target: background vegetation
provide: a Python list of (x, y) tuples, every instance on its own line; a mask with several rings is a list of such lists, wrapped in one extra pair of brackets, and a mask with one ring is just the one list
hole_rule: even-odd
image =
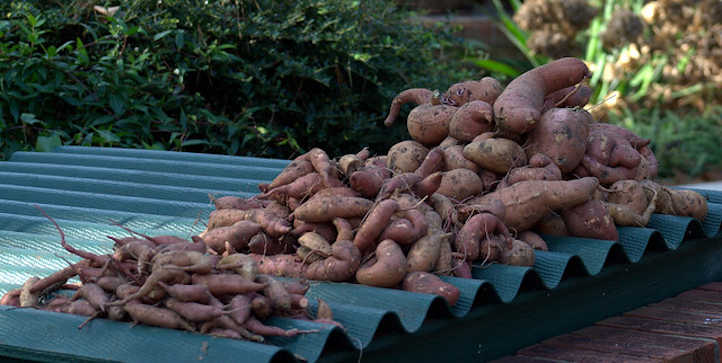
[(381, 125), (391, 99), (398, 91), (411, 87), (442, 88), (472, 75), (458, 60), (464, 57), (448, 29), (426, 29), (409, 21), (409, 13), (397, 9), (387, 0), (308, 0), (286, 1), (260, 0), (128, 0), (117, 9), (111, 8), (118, 2), (29, 0), (0, 2), (0, 160), (17, 150), (48, 149), (60, 144), (70, 144), (151, 148), (286, 158), (319, 144), (332, 155), (355, 151), (368, 144), (375, 150), (385, 150), (405, 133), (402, 123), (390, 131)]

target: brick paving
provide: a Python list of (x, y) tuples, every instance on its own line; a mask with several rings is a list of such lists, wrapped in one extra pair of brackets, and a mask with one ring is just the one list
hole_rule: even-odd
[(563, 335), (551, 338), (520, 350), (514, 355), (502, 358), (494, 361), (500, 363), (531, 362), (704, 362), (714, 363), (722, 361), (722, 287), (722, 282), (712, 282), (657, 303), (648, 305), (598, 322), (591, 326)]

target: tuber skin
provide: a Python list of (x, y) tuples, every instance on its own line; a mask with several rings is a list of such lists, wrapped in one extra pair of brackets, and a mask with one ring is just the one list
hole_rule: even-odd
[(430, 150), (418, 142), (411, 140), (405, 140), (394, 145), (388, 150), (386, 161), (386, 167), (395, 173), (402, 173), (413, 172), (419, 168), (429, 151)]
[(501, 138), (489, 138), (485, 140), (471, 142), (464, 147), (463, 152), (463, 156), (467, 159), (472, 161), (483, 169), (502, 174), (506, 174), (510, 169), (523, 166), (527, 164), (527, 156), (521, 146), (512, 140)]
[(575, 85), (592, 74), (582, 60), (574, 58), (562, 58), (539, 67), (534, 68), (511, 81), (493, 104), (495, 119), (500, 130), (514, 134), (523, 134), (533, 129), (540, 118), (546, 95), (558, 90)]
[(346, 218), (362, 216), (366, 214), (373, 204), (373, 202), (365, 198), (351, 197), (325, 197), (307, 201), (299, 207), (293, 213), (294, 217), (307, 222), (329, 222), (337, 217)]
[(399, 210), (399, 204), (395, 200), (389, 199), (385, 199), (378, 203), (371, 211), (368, 215), (365, 221), (360, 227), (353, 240), (354, 245), (363, 253), (374, 247), (377, 239), (381, 234), (393, 214)]
[(474, 261), (480, 258), (482, 254), (482, 240), (488, 239), (489, 236), (499, 235), (505, 239), (510, 238), (510, 232), (504, 224), (501, 219), (494, 215), (489, 213), (481, 213), (470, 218), (458, 232), (454, 243), (456, 251), (462, 254), (470, 261)]
[(518, 234), (518, 239), (526, 243), (534, 249), (538, 250), (547, 251), (549, 250), (547, 245), (545, 241), (536, 233), (532, 231), (525, 231)]
[(444, 165), (443, 151), (439, 147), (435, 147), (429, 151), (419, 167), (413, 172), (421, 178), (426, 178), (434, 173), (442, 170)]
[(257, 283), (246, 279), (241, 276), (233, 274), (216, 274), (212, 275), (192, 274), (192, 283), (198, 286), (198, 284), (207, 286), (212, 295), (219, 296), (234, 294), (240, 294), (259, 291), (263, 290), (266, 286), (266, 284)]
[(433, 96), (434, 92), (428, 89), (420, 88), (414, 88), (401, 91), (392, 101), (388, 115), (384, 122), (385, 126), (391, 126), (395, 120), (397, 118), (401, 108), (404, 104), (411, 103), (418, 105), (430, 103)]
[(407, 263), (405, 255), (399, 246), (393, 240), (384, 240), (377, 246), (375, 255), (376, 256), (360, 267), (356, 273), (356, 278), (359, 283), (366, 285), (380, 287), (394, 287), (401, 283), (407, 272)]
[(516, 266), (533, 266), (535, 261), (535, 255), (531, 246), (523, 241), (516, 239), (509, 239), (511, 246), (512, 247), (504, 249), (501, 255), (500, 262), (504, 264)]
[(592, 116), (586, 111), (581, 109), (559, 108), (552, 108), (542, 115), (537, 126), (528, 135), (526, 153), (531, 156), (540, 153), (546, 155), (558, 166), (562, 173), (566, 174), (571, 172), (580, 164), (585, 153), (588, 141), (590, 126), (593, 122)]
[(601, 200), (596, 199), (592, 199), (584, 203), (567, 209), (563, 209), (561, 214), (570, 235), (578, 237), (599, 239), (604, 240), (617, 241), (619, 237), (617, 229), (607, 207)]
[(207, 229), (208, 231), (218, 227), (230, 226), (241, 220), (251, 221), (261, 225), (265, 232), (271, 236), (276, 237), (290, 232), (291, 228), (290, 223), (274, 214), (263, 209), (240, 210), (234, 209), (215, 210), (210, 214)]
[(481, 134), (492, 130), (493, 116), (492, 108), (490, 104), (480, 100), (476, 100), (465, 104), (457, 109), (453, 115), (449, 123), (449, 135), (457, 140), (464, 142), (472, 141), (475, 137)]
[(266, 206), (266, 202), (253, 198), (242, 198), (234, 196), (224, 196), (219, 198), (213, 199), (214, 206), (216, 210), (221, 209), (241, 209), (243, 210), (248, 209), (263, 208)]
[(411, 272), (404, 277), (402, 288), (406, 291), (421, 293), (432, 294), (440, 296), (446, 300), (449, 306), (454, 306), (460, 297), (460, 290), (453, 285), (445, 282), (435, 275), (427, 272), (415, 271), (416, 272)]
[(443, 173), (443, 174), (439, 188), (434, 192), (440, 194), (454, 201), (459, 202), (468, 198), (474, 195), (480, 194), (483, 190), (483, 185), (481, 180), (477, 174), (470, 170), (466, 169), (455, 169)]
[(232, 247), (236, 250), (241, 250), (247, 248), (250, 238), (260, 232), (262, 229), (261, 225), (251, 221), (241, 220), (230, 226), (220, 227), (207, 231), (206, 231), (200, 235), (206, 243), (207, 247), (221, 254), (225, 249), (225, 243), (229, 242)]
[(490, 104), (494, 103), (504, 89), (500, 82), (491, 77), (485, 77), (478, 81), (466, 81), (454, 84), (445, 92), (442, 98), (442, 103), (454, 106), (462, 106), (470, 102), (478, 100)]
[(580, 84), (560, 89), (546, 95), (544, 101), (544, 105), (542, 109), (542, 113), (552, 108), (582, 108), (587, 104), (593, 93), (593, 90), (587, 84), (582, 83)]
[(497, 188), (503, 188), (521, 181), (534, 180), (562, 180), (562, 174), (558, 166), (547, 156), (543, 154), (536, 154), (529, 160), (529, 165), (512, 169), (509, 172), (503, 179)]
[(347, 281), (351, 279), (359, 268), (361, 261), (361, 253), (357, 247), (350, 241), (337, 241), (332, 246), (332, 251), (331, 256), (323, 260), (312, 263), (306, 269), (304, 273), (304, 277), (310, 280), (332, 281), (339, 282)]
[(193, 332), (195, 330), (192, 325), (179, 316), (177, 313), (165, 308), (161, 308), (139, 303), (134, 303), (132, 304), (125, 304), (124, 307), (125, 311), (129, 314), (133, 321), (149, 325), (173, 329), (180, 329)]
[[(310, 161), (301, 159), (303, 160), (295, 160), (285, 167), (277, 177), (269, 184), (262, 184), (258, 187), (264, 193), (274, 188), (288, 184), (307, 174), (314, 172), (314, 168)], [(233, 208), (236, 209), (247, 209), (245, 208)]]
[(424, 145), (437, 145), (449, 135), (449, 124), (458, 107), (440, 104), (436, 104), (432, 103), (423, 104), (416, 107), (409, 113), (407, 120), (407, 128), (412, 139)]

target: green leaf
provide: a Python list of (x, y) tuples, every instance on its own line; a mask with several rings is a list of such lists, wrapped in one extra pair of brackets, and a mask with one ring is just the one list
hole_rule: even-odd
[(209, 143), (207, 140), (195, 139), (187, 139), (189, 140), (184, 140), (181, 145), (183, 147), (198, 145), (209, 145)]
[(119, 116), (120, 115), (124, 112), (125, 108), (125, 103), (123, 99), (122, 98), (115, 94), (111, 94), (109, 97), (109, 103), (111, 108), (115, 114), (115, 115)]
[(57, 134), (54, 134), (50, 136), (38, 136), (35, 147), (36, 151), (43, 152), (52, 152), (58, 147), (62, 145), (62, 141)]
[(30, 113), (22, 113), (20, 117), (22, 122), (25, 124), (32, 125), (39, 123), (42, 123), (42, 121), (38, 119), (37, 119), (35, 115)]
[(90, 61), (88, 54), (81, 39), (77, 37), (76, 42), (76, 49), (78, 53), (77, 59), (80, 64), (85, 66), (89, 65)]
[(116, 143), (120, 142), (120, 138), (115, 134), (109, 131), (100, 129), (97, 129), (96, 131), (103, 141), (105, 143)]
[(518, 70), (504, 63), (488, 59), (468, 59), (478, 66), (491, 72), (500, 73), (512, 77), (516, 77), (522, 73)]
[(167, 30), (154, 35), (153, 40), (153, 41), (157, 41), (163, 38), (169, 34), (171, 34), (174, 30), (170, 29), (172, 30)]

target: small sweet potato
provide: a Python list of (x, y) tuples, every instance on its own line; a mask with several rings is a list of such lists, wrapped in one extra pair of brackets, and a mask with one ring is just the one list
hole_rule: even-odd
[(308, 198), (325, 187), (321, 174), (316, 172), (312, 172), (301, 177), (288, 184), (271, 189), (257, 198), (264, 199), (271, 199), (279, 202), (283, 202), (289, 198), (294, 198), (300, 200)]
[(76, 300), (82, 298), (86, 300), (97, 310), (105, 312), (105, 306), (110, 299), (109, 297), (101, 287), (96, 284), (90, 283), (82, 285), (75, 293), (70, 300)]
[(168, 294), (170, 296), (180, 301), (187, 302), (195, 302), (205, 304), (209, 303), (210, 293), (206, 285), (193, 285), (179, 284), (169, 285), (162, 282), (157, 282)]
[(502, 180), (502, 181), (497, 188), (503, 188), (521, 181), (532, 180), (562, 180), (562, 174), (559, 168), (549, 157), (544, 154), (535, 154), (530, 160), (528, 165), (511, 169), (507, 175)]
[(449, 135), (458, 140), (465, 142), (471, 141), (477, 136), (485, 132), (491, 131), (493, 120), (493, 114), (491, 105), (483, 101), (476, 100), (465, 104), (458, 108), (451, 118), (449, 125)]
[(554, 213), (550, 213), (533, 226), (534, 231), (540, 234), (546, 235), (559, 236), (569, 236), (569, 232), (568, 232), (563, 219), (559, 214)]
[(41, 280), (37, 277), (34, 276), (27, 279), (21, 288), (19, 299), (20, 307), (34, 307), (39, 306), (40, 292), (32, 292), (32, 286)]
[(433, 294), (440, 296), (446, 300), (450, 306), (454, 306), (460, 296), (460, 290), (453, 285), (443, 281), (435, 275), (427, 272), (417, 271), (407, 274), (403, 281), (402, 290), (419, 293)]
[(264, 201), (258, 199), (252, 198), (242, 198), (234, 196), (224, 196), (219, 198), (213, 199), (213, 202), (216, 210), (221, 209), (247, 209), (264, 208), (266, 204)]
[(364, 168), (353, 173), (349, 179), (349, 183), (352, 190), (356, 191), (366, 198), (373, 198), (376, 196), (383, 185), (385, 178), (384, 174), (386, 170), (385, 168)]
[(289, 222), (280, 218), (273, 213), (260, 209), (243, 210), (231, 209), (224, 209), (211, 212), (208, 222), (207, 230), (211, 230), (218, 227), (230, 226), (242, 220), (252, 221), (261, 225), (264, 230), (271, 236), (279, 236), (287, 233), (292, 229)]
[(478, 100), (485, 102), (492, 105), (502, 92), (504, 88), (499, 81), (491, 77), (485, 77), (478, 81), (466, 81), (454, 84), (445, 92), (442, 98), (443, 103), (454, 106), (461, 106), (473, 101)]
[(345, 218), (361, 216), (365, 215), (374, 203), (366, 198), (350, 197), (324, 197), (307, 201), (293, 212), (293, 217), (309, 222), (329, 222), (338, 217)]
[(21, 289), (16, 289), (8, 291), (6, 294), (4, 294), (0, 300), (0, 305), (6, 305), (11, 306), (20, 307), (20, 299)]
[(429, 150), (417, 141), (410, 140), (406, 140), (393, 145), (388, 152), (386, 162), (386, 167), (396, 173), (415, 172), (421, 164), (425, 158)]
[(483, 189), (483, 185), (478, 175), (472, 171), (467, 169), (454, 169), (443, 173), (442, 179), (439, 187), (435, 192), (456, 201), (461, 201), (471, 196), (481, 193)]
[(517, 239), (511, 239), (511, 248), (506, 248), (502, 253), (500, 262), (504, 264), (516, 266), (533, 266), (535, 261), (535, 256), (532, 247), (525, 242)]
[(414, 172), (422, 178), (422, 179), (427, 177), (432, 174), (442, 170), (444, 165), (443, 152), (440, 147), (435, 147), (429, 151), (419, 167)]
[(467, 159), (472, 161), (482, 168), (497, 173), (505, 174), (512, 168), (519, 167), (527, 164), (527, 157), (523, 149), (515, 142), (511, 140), (502, 138), (490, 138), (485, 140), (472, 142), (466, 145), (463, 150), (463, 156)]
[(247, 319), (251, 316), (252, 310), (251, 297), (248, 295), (240, 294), (234, 296), (231, 300), (229, 304), (231, 311), (230, 316), (236, 323), (240, 325), (244, 324)]
[[(288, 184), (307, 174), (314, 172), (313, 166), (309, 160), (302, 159), (300, 160), (295, 160), (285, 167), (281, 173), (269, 184), (259, 186), (262, 192), (266, 192), (277, 187)], [(245, 208), (237, 208), (240, 209), (247, 209)]]
[(544, 251), (548, 251), (548, 247), (545, 241), (536, 233), (532, 231), (524, 231), (518, 234), (518, 239), (526, 243), (534, 249)]
[(192, 283), (195, 284), (206, 285), (211, 293), (216, 296), (220, 296), (232, 294), (240, 294), (259, 291), (263, 290), (267, 285), (254, 282), (246, 279), (241, 276), (232, 274), (212, 274), (208, 275), (200, 274), (192, 274)]
[(405, 173), (400, 173), (396, 175), (392, 178), (385, 180), (384, 184), (379, 192), (376, 197), (376, 200), (382, 200), (390, 197), (394, 192), (399, 191), (405, 191), (412, 190), (417, 183), (422, 180), (419, 175), (412, 172), (407, 172)]
[(553, 92), (546, 95), (544, 101), (544, 105), (542, 109), (542, 113), (552, 108), (582, 108), (587, 104), (593, 93), (593, 90), (587, 85), (583, 83), (577, 85), (564, 88)]
[(295, 237), (289, 234), (276, 238), (271, 237), (264, 232), (260, 232), (252, 237), (248, 244), (249, 251), (254, 254), (269, 255), (273, 255), (292, 252), (293, 248), (293, 244), (296, 242)]
[(217, 307), (205, 304), (194, 302), (183, 301), (173, 298), (169, 298), (164, 301), (165, 306), (179, 315), (186, 320), (192, 322), (202, 322), (214, 319), (225, 314), (223, 310)]
[(456, 111), (457, 107), (439, 104), (436, 104), (432, 103), (423, 104), (416, 107), (409, 113), (407, 120), (407, 128), (409, 133), (413, 140), (425, 145), (437, 145), (447, 137), (449, 132), (449, 123), (453, 115)]
[(451, 146), (447, 146), (443, 148), (444, 170), (445, 171), (456, 169), (468, 169), (476, 173), (480, 172), (480, 167), (472, 161), (464, 157), (463, 153), (464, 145), (453, 145)]
[(449, 233), (445, 234), (440, 231), (429, 231), (426, 235), (415, 242), (410, 249), (407, 255), (407, 259), (408, 271), (422, 271), (429, 272), (434, 271), (441, 252), (441, 244), (444, 239), (450, 239), (453, 234)]
[(394, 287), (401, 283), (407, 272), (407, 263), (405, 255), (399, 246), (393, 240), (384, 240), (377, 246), (375, 255), (376, 256), (360, 267), (356, 273), (356, 278), (358, 282), (365, 285), (381, 287)]
[(299, 278), (304, 276), (305, 266), (301, 260), (295, 255), (283, 254), (268, 256), (257, 254), (249, 254), (257, 263), (259, 273), (282, 277), (286, 277)]
[(561, 214), (567, 228), (572, 236), (605, 240), (616, 241), (619, 239), (618, 232), (610, 215), (607, 206), (601, 201), (596, 199), (592, 199), (584, 203), (567, 209), (563, 209)]
[(481, 213), (469, 218), (458, 233), (454, 242), (456, 251), (466, 256), (467, 260), (472, 261), (479, 259), (482, 254), (482, 250), (481, 242), (491, 236), (500, 235), (504, 238), (509, 238), (511, 234), (500, 218), (490, 213)]
[(445, 224), (451, 223), (455, 226), (461, 226), (455, 204), (449, 198), (444, 195), (438, 193), (431, 194), (430, 201), (433, 206), (434, 210), (440, 215)]
[(149, 305), (138, 303), (131, 304), (125, 304), (124, 309), (130, 316), (133, 321), (144, 324), (166, 328), (175, 329), (180, 329), (190, 331), (195, 331), (192, 325), (185, 320), (176, 313), (166, 308), (160, 308)]
[(249, 280), (254, 281), (258, 271), (258, 267), (256, 262), (253, 258), (246, 254), (238, 253), (234, 253), (221, 258), (216, 265), (217, 270), (224, 270), (231, 269), (239, 275)]

